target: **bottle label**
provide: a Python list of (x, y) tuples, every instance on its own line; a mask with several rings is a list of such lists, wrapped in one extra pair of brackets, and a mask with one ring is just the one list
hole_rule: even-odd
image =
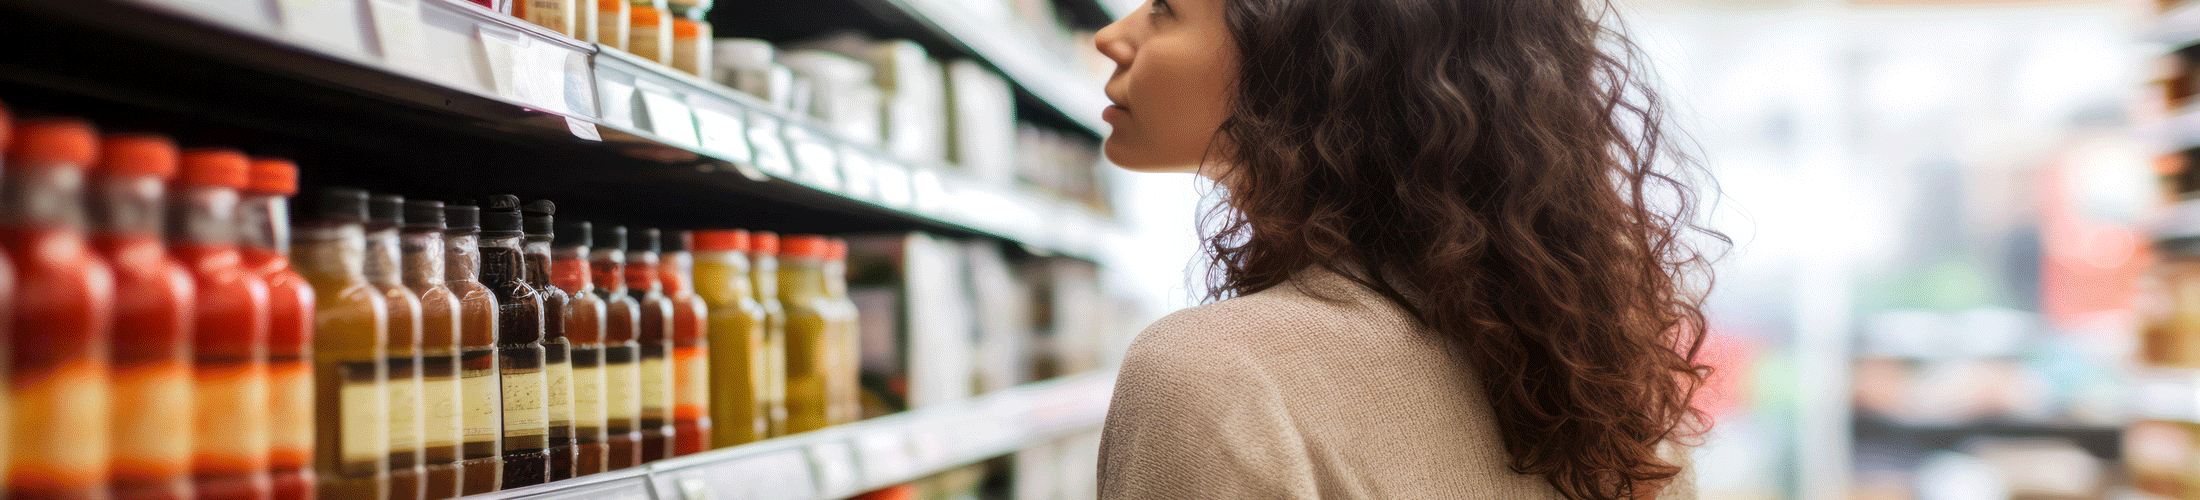
[(460, 378), (463, 417), (462, 421), (466, 458), (478, 458), (498, 456), (501, 452), (496, 445), (502, 425), (500, 408), (501, 404), (501, 384), (493, 351), (483, 350), (465, 352), (462, 358), (463, 369)]
[(671, 408), (671, 386), (673, 374), (671, 365), (664, 356), (650, 356), (645, 354), (640, 365), (642, 373), (641, 384), (641, 402), (643, 409), (642, 417), (645, 422), (662, 421), (669, 421)]
[(597, 442), (598, 431), (604, 427), (606, 419), (604, 388), (604, 372), (595, 359), (601, 355), (600, 349), (576, 349), (572, 360), (571, 377), (573, 389), (572, 396), (572, 416), (578, 439), (582, 443)]
[(546, 378), (540, 369), (513, 368), (505, 370), (502, 375), (504, 436), (507, 440), (507, 449), (538, 449), (542, 446), (526, 446), (515, 448), (514, 438), (539, 437), (546, 434), (548, 422), (545, 388)]
[(576, 13), (575, 6), (580, 0), (522, 0), (516, 5), (522, 5), (525, 12), (525, 20), (570, 36), (577, 36), (575, 21)]
[(598, 3), (597, 30), (594, 42), (624, 50), (626, 48), (629, 34), (630, 14), (630, 7), (625, 0), (594, 0)]
[[(267, 377), (263, 366), (244, 362), (202, 362), (196, 365), (193, 380), (194, 390), (192, 395), (197, 404), (194, 438), (194, 445), (199, 460), (212, 459), (218, 463), (257, 464), (264, 461), (267, 448), (267, 436), (265, 432), (267, 400)], [(117, 410), (127, 410), (127, 405)]]
[(314, 385), (311, 363), (300, 360), (271, 361), (270, 368), (270, 398), (268, 402), (270, 410), (271, 446), (274, 452), (271, 456), (271, 466), (292, 468), (310, 466), (315, 437)]
[(378, 472), (389, 450), (386, 375), (384, 366), (378, 361), (351, 361), (341, 363), (335, 368), (339, 387), (337, 396), (339, 435), (337, 455), (342, 459), (341, 474), (351, 477), (369, 476)]
[[(606, 363), (605, 369), (606, 386), (604, 393), (607, 418), (611, 423), (612, 432), (624, 432), (633, 430), (639, 419), (642, 406), (640, 374), (640, 365), (632, 362), (617, 363)], [(629, 357), (633, 348), (625, 348)], [(615, 348), (609, 351), (615, 352), (622, 349)]]
[(191, 367), (183, 362), (146, 364), (119, 371), (114, 380), (114, 401), (126, 402), (127, 409), (117, 412), (113, 448), (117, 456), (116, 467), (130, 467), (130, 472), (166, 473), (160, 471), (189, 471), (192, 458), (191, 433), (173, 431), (175, 423), (194, 414)]
[(675, 416), (683, 420), (694, 419), (706, 414), (711, 403), (709, 392), (710, 364), (704, 347), (676, 347), (674, 351), (676, 371), (674, 383), (677, 406)]
[(662, 62), (666, 62), (669, 58), (663, 49), (669, 42), (669, 31), (661, 24), (650, 26), (636, 24), (630, 26), (629, 41), (626, 48), (628, 52), (641, 57)]
[[(423, 389), (412, 357), (393, 357), (388, 359), (389, 382), (388, 386), (389, 436), (392, 456), (410, 457), (409, 453), (421, 446), (422, 420), (420, 401)], [(401, 467), (411, 464), (399, 462), (393, 465)]]
[(421, 403), (427, 420), (422, 424), (424, 445), (430, 448), (456, 446), (461, 441), (463, 414), (460, 410), (461, 390), (457, 377), (456, 357), (447, 355), (424, 357), (423, 366)]
[(572, 401), (573, 377), (573, 369), (567, 355), (569, 346), (561, 342), (546, 345), (546, 361), (544, 372), (548, 384), (545, 391), (547, 397), (548, 421), (552, 438), (569, 438), (569, 433), (564, 431), (573, 425), (574, 413)]
[(12, 446), (17, 450), (39, 450), (39, 460), (16, 461), (10, 474), (19, 480), (26, 477), (64, 481), (68, 484), (99, 484), (107, 479), (101, 474), (109, 460), (108, 449), (110, 392), (105, 365), (87, 360), (73, 360), (54, 366), (41, 367), (36, 376), (13, 379), (13, 395), (10, 406), (17, 422), (39, 422), (43, 428), (38, 432), (15, 432)]

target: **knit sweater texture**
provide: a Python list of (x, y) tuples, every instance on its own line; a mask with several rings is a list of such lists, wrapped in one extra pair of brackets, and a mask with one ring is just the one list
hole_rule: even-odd
[[(1122, 366), (1103, 433), (1099, 473), (1101, 499), (1563, 499), (1543, 477), (1512, 472), (1490, 405), (1469, 369), (1409, 313), (1375, 292), (1331, 271), (1305, 271), (1290, 281), (1264, 291), (1180, 311), (1155, 322), (1134, 341)], [(1694, 499), (1695, 490), (1684, 447), (1667, 445), (1668, 456), (1685, 471), (1658, 493), (1658, 499)]]

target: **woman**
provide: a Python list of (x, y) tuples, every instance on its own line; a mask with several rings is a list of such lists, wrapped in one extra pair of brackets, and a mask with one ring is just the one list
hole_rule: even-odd
[(1098, 49), (1119, 64), (1109, 83), (1107, 157), (1133, 171), (1195, 170), (1227, 190), (1225, 218), (1206, 243), (1217, 271), (1210, 295), (1224, 300), (1172, 314), (1140, 334), (1124, 363), (1104, 434), (1100, 475), (1103, 498), (1557, 498), (1580, 499), (1693, 498), (1682, 444), (1702, 431), (1690, 398), (1707, 370), (1694, 359), (1702, 338), (1700, 255), (1684, 242), (1691, 232), (1724, 239), (1691, 223), (1690, 187), (1656, 168), (1662, 136), (1656, 99), (1628, 70), (1629, 43), (1598, 22), (1612, 13), (1598, 0), (1153, 0), (1098, 34)]

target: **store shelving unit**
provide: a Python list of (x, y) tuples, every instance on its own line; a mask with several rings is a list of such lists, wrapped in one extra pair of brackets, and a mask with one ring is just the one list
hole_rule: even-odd
[(1020, 41), (1015, 31), (1002, 29), (1007, 20), (985, 15), (968, 7), (968, 3), (955, 0), (882, 0), (911, 14), (946, 37), (964, 45), (974, 54), (992, 64), (1033, 94), (1089, 130), (1104, 136), (1109, 127), (1099, 119), (1100, 111), (1109, 105), (1098, 83), (1079, 76), (1071, 67), (1041, 51), (1033, 50), (1027, 42)]
[[(624, 53), (578, 41), (459, 0), (357, 0), (349, 2), (230, 2), (215, 0), (0, 0), (0, 41), (22, 48), (0, 58), (0, 91), (18, 111), (63, 110), (123, 128), (173, 130), (182, 141), (230, 144), (299, 158), (307, 185), (356, 185), (425, 195), (503, 192), (551, 198), (589, 218), (647, 221), (665, 227), (737, 227), (828, 232), (916, 230), (1008, 240), (1036, 253), (1095, 259), (1119, 234), (1109, 215), (1028, 187), (980, 182), (949, 166), (892, 158), (876, 148), (835, 137), (823, 127), (729, 88)], [(1096, 372), (1059, 378), (980, 396), (963, 404), (929, 408), (560, 482), (472, 497), (488, 499), (831, 499), (916, 479), (1069, 435), (1093, 432), (1103, 419), (1114, 373)], [(1093, 115), (1106, 101), (1066, 67), (1018, 46), (947, 0), (893, 0), (966, 44), (1028, 90), (1073, 117)]]

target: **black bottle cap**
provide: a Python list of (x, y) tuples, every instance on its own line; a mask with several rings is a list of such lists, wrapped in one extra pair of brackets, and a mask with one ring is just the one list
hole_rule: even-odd
[(662, 233), (661, 246), (663, 252), (685, 252), (690, 250), (693, 232), (684, 230), (671, 230)]
[(462, 232), (474, 232), (480, 230), (480, 211), (478, 207), (468, 204), (454, 202), (444, 207), (446, 229)]
[(404, 214), (405, 197), (398, 195), (381, 194), (371, 196), (369, 203), (369, 226), (373, 229), (385, 229), (396, 228), (405, 222)]
[(553, 246), (558, 248), (587, 247), (592, 245), (592, 228), (590, 222), (575, 220), (562, 220), (557, 222), (555, 236), (553, 240)]
[(605, 250), (624, 251), (627, 237), (627, 230), (624, 226), (614, 225), (595, 226), (593, 241), (595, 250)]
[(363, 190), (347, 188), (323, 188), (301, 198), (292, 208), (294, 215), (303, 220), (342, 223), (364, 223), (368, 218), (368, 193)]
[(413, 229), (432, 229), (439, 230), (444, 228), (445, 218), (444, 204), (440, 201), (415, 199), (406, 201), (404, 207), (405, 227)]
[(632, 229), (627, 233), (626, 244), (627, 251), (660, 252), (660, 232), (657, 228), (645, 228)]
[(510, 195), (495, 195), (483, 199), (481, 225), (484, 236), (500, 237), (522, 235), (522, 215), (519, 209), (521, 204), (518, 197)]
[(541, 236), (550, 237), (556, 235), (553, 223), (556, 207), (554, 203), (548, 200), (534, 200), (525, 203), (521, 210), (524, 217), (523, 226), (524, 232), (531, 236)]

